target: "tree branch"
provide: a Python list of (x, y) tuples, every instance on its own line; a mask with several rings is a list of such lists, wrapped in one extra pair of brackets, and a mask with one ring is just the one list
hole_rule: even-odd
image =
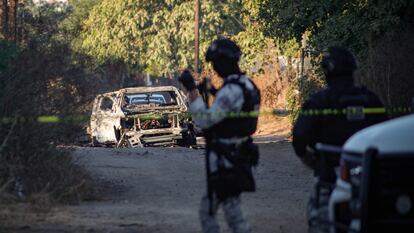
[(8, 141), (13, 132), (16, 125), (17, 125), (17, 121), (14, 121), (13, 124), (10, 129), (3, 141), (0, 147), (0, 153), (1, 153), (7, 144)]

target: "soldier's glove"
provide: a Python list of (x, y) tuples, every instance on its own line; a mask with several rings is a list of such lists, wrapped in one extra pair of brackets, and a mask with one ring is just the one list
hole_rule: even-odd
[(197, 89), (198, 89), (200, 93), (204, 93), (207, 92), (214, 96), (215, 96), (218, 91), (215, 87), (211, 85), (206, 77), (202, 82), (197, 85)]
[(180, 76), (178, 80), (179, 80), (186, 89), (187, 91), (191, 91), (197, 89), (196, 84), (192, 75), (190, 71), (188, 70), (184, 70)]

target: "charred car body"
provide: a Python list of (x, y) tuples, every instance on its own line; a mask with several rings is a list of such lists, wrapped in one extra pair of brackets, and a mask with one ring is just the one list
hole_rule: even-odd
[(193, 124), (187, 114), (187, 106), (183, 95), (175, 86), (163, 86), (159, 87), (147, 87), (125, 88), (118, 91), (102, 94), (97, 96), (94, 101), (90, 123), (89, 133), (93, 144), (98, 144), (115, 145), (118, 147), (133, 147), (152, 146), (175, 144), (191, 145), (196, 143), (196, 141)]

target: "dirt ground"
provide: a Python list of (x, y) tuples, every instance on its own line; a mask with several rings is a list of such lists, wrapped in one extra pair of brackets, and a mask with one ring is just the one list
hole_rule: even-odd
[(288, 118), (284, 117), (280, 117), (267, 115), (268, 116), (263, 116), (259, 117), (258, 126), (255, 136), (260, 136), (260, 137), (272, 135), (273, 136), (277, 135), (277, 137), (281, 138), (285, 138), (290, 136), (291, 130), (291, 125)]
[[(3, 206), (0, 210), (0, 232), (41, 232), (134, 232), (138, 233), (173, 232), (187, 233), (200, 232), (198, 217), (198, 207), (201, 196), (205, 191), (204, 168), (204, 151), (200, 149), (193, 149), (174, 147), (167, 148), (116, 149), (106, 148), (76, 148), (73, 155), (81, 165), (93, 174), (96, 179), (98, 189), (97, 193), (101, 200), (92, 202), (86, 202), (76, 206), (60, 206), (47, 209), (48, 210), (22, 204), (17, 206)], [(253, 232), (264, 233), (295, 233), (306, 232), (305, 211), (305, 204), (311, 188), (311, 172), (305, 168), (293, 154), (291, 146), (288, 142), (260, 143), (261, 160), (256, 172), (256, 176), (258, 189), (256, 193), (243, 194), (243, 207), (253, 228)], [(229, 232), (220, 212), (219, 218), (224, 232)]]

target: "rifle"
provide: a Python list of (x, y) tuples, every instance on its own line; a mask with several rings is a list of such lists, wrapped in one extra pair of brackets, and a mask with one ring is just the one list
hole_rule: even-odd
[[(212, 137), (210, 132), (207, 130), (203, 130), (204, 135), (206, 143), (206, 154), (205, 158), (206, 170), (206, 174), (207, 192), (209, 203), (209, 215), (212, 216), (213, 214), (213, 191), (211, 186), (210, 177), (211, 171), (210, 164), (211, 142)], [(209, 94), (211, 85), (210, 80), (206, 77), (205, 77), (203, 82), (200, 86), (199, 90), (202, 97), (205, 103), (207, 110), (209, 107)]]
[(211, 83), (211, 79), (208, 77), (204, 77), (203, 81), (197, 85), (197, 87), (202, 97), (204, 102), (205, 102), (207, 108), (209, 108), (209, 93), (210, 95), (212, 88), (213, 90)]

